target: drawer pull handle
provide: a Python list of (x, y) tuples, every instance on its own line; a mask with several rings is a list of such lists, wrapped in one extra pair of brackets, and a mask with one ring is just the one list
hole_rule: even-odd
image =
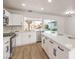
[(51, 42), (50, 40), (49, 42), (53, 44), (52, 40)]
[(62, 51), (64, 51), (64, 49), (63, 49), (58, 46), (58, 48)]
[(56, 56), (56, 49), (54, 47), (53, 51), (53, 55)]

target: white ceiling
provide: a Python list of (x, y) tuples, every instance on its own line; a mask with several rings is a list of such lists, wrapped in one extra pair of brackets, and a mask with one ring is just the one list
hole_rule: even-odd
[[(32, 10), (36, 12), (48, 13), (53, 14), (58, 14), (63, 15), (65, 11), (69, 10), (73, 10), (74, 12), (75, 8), (75, 0), (52, 0), (52, 3), (48, 3), (48, 0), (3, 0), (3, 6), (6, 8), (19, 10), (23, 10), (27, 11), (28, 10)], [(21, 4), (24, 3), (27, 5), (24, 7), (22, 7)], [(42, 10), (41, 12), (41, 8), (44, 8), (43, 12)]]

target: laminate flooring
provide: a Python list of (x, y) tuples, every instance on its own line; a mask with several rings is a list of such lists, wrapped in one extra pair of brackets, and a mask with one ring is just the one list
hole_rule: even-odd
[(31, 44), (18, 47), (14, 48), (12, 55), (12, 59), (49, 59), (47, 55), (43, 49), (42, 48), (40, 44), (41, 43), (34, 43), (36, 44)]

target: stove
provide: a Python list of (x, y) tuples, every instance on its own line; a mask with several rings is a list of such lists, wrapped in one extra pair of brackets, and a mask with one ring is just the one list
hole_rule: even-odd
[(3, 58), (6, 59), (11, 59), (12, 55), (12, 50), (13, 48), (12, 43), (13, 45), (12, 39), (17, 35), (14, 33), (3, 33), (3, 44), (4, 42), (3, 47), (3, 55), (4, 53)]

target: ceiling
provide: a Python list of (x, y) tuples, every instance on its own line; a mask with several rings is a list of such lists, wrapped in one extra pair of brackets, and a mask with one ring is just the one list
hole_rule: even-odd
[[(6, 8), (18, 10), (22, 10), (27, 11), (28, 10), (32, 10), (36, 12), (47, 13), (53, 14), (57, 14), (64, 15), (64, 12), (70, 10), (76, 11), (75, 10), (75, 0), (52, 0), (52, 2), (50, 3), (48, 3), (48, 0), (3, 0), (3, 6)], [(24, 3), (27, 5), (24, 7), (20, 4)], [(44, 8), (44, 10), (41, 10), (41, 8)]]

